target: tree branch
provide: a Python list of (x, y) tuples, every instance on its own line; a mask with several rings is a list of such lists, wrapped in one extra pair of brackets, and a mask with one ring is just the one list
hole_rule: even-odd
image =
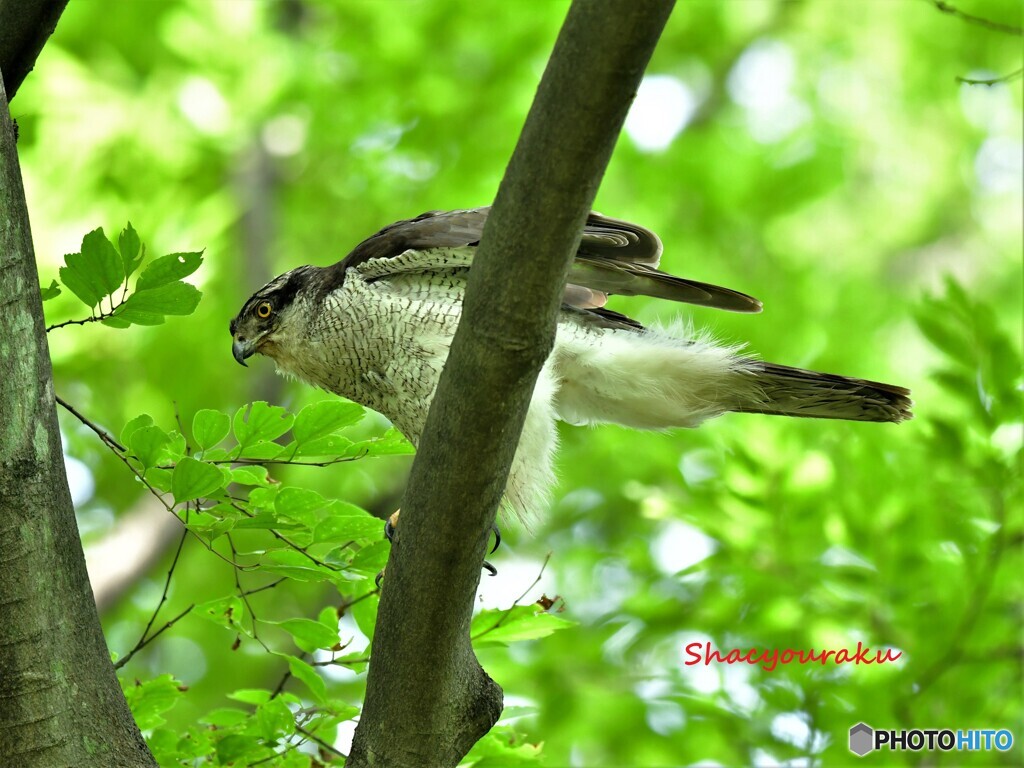
[(664, 0), (576, 0), (570, 9), (498, 194), (468, 279), (463, 314), (427, 420), (403, 506), (402, 519), (388, 565), (372, 649), (365, 704), (349, 760), (349, 766), (454, 766), (497, 720), (502, 708), (501, 688), (482, 670), (471, 648), (469, 632), (475, 594), (489, 534), (540, 369), (551, 350), (564, 282), (587, 214), (640, 79), (674, 3)]
[(0, 70), (3, 74), (3, 81), (8, 100), (12, 99), (25, 78), (32, 69), (43, 46), (54, 30), (68, 0), (0, 0)]

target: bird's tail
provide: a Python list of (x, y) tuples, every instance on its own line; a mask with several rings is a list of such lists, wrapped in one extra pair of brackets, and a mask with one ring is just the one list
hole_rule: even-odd
[(912, 418), (910, 392), (902, 387), (871, 381), (817, 372), (770, 363), (752, 361), (749, 368), (763, 397), (759, 402), (730, 409), (734, 411), (801, 417), (822, 418), (877, 422), (899, 422)]

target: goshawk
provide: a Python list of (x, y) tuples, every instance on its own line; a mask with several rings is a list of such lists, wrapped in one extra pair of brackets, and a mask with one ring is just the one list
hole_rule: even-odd
[[(589, 215), (563, 297), (554, 347), (539, 377), (507, 485), (506, 500), (520, 519), (541, 506), (553, 481), (552, 456), (556, 446), (556, 419), (577, 425), (616, 423), (639, 429), (689, 428), (728, 411), (863, 421), (898, 422), (911, 417), (909, 391), (901, 387), (763, 362), (733, 346), (724, 346), (701, 334), (687, 339), (668, 331), (649, 328), (604, 306), (610, 294), (643, 295), (737, 312), (760, 312), (761, 302), (737, 291), (669, 275), (657, 269), (663, 245), (653, 231), (594, 213)], [(465, 282), (490, 208), (428, 213), (390, 225), (364, 241), (341, 261), (328, 267), (301, 266), (279, 276), (255, 293), (230, 323), (234, 357), (240, 364), (257, 352), (275, 360), (278, 371), (353, 400), (385, 415), (414, 445), (418, 442), (460, 315)]]

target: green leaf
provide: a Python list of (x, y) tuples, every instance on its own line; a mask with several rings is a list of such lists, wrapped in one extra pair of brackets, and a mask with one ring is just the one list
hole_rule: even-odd
[(286, 517), (299, 522), (309, 528), (313, 528), (318, 522), (315, 513), (328, 505), (326, 499), (316, 492), (306, 489), (291, 487), (286, 487), (281, 490), (275, 501), (275, 508), (279, 516)]
[(955, 359), (965, 363), (975, 359), (975, 351), (974, 346), (964, 333), (964, 329), (954, 325), (939, 318), (938, 313), (928, 314), (921, 312), (914, 316), (918, 326), (922, 332), (932, 344)]
[(326, 542), (333, 543), (339, 543), (368, 538), (378, 538), (382, 535), (383, 527), (382, 521), (356, 506), (345, 502), (335, 501), (330, 506), (329, 516), (316, 525), (314, 532), (314, 543), (321, 543)]
[(132, 452), (145, 468), (152, 467), (159, 463), (159, 460), (164, 453), (166, 447), (170, 441), (170, 437), (167, 432), (155, 425), (141, 426), (132, 432), (128, 443)]
[(174, 468), (172, 479), (172, 492), (176, 504), (189, 500), (206, 497), (222, 487), (225, 483), (224, 476), (218, 467), (189, 457), (182, 457)]
[(230, 429), (230, 419), (228, 415), (212, 409), (203, 409), (196, 412), (193, 419), (192, 429), (194, 441), (201, 449), (206, 450), (214, 446), (226, 437)]
[(232, 595), (196, 605), (196, 610), (199, 615), (214, 623), (238, 632), (242, 629), (240, 622), (244, 616), (244, 603), (237, 595)]
[(351, 614), (361, 632), (372, 641), (374, 632), (377, 614), (379, 606), (379, 596), (374, 594), (364, 599), (359, 601), (354, 604), (351, 609)]
[(309, 654), (318, 649), (329, 649), (338, 644), (340, 640), (337, 627), (331, 628), (320, 622), (307, 619), (295, 618), (278, 622), (266, 621), (266, 623), (275, 624), (290, 634), (298, 647)]
[(293, 676), (304, 684), (318, 703), (322, 703), (326, 700), (327, 694), (326, 684), (324, 680), (311, 665), (292, 655), (285, 655), (290, 670)]
[(236, 734), (228, 734), (216, 742), (217, 765), (234, 765), (240, 763), (249, 764), (247, 757), (251, 754), (255, 757), (263, 752), (262, 740), (257, 735), (247, 736)]
[(275, 697), (258, 707), (256, 712), (255, 721), (264, 740), (272, 742), (279, 737), (291, 735), (295, 729), (295, 723), (294, 716), (282, 697)]
[(153, 419), (147, 414), (142, 414), (130, 420), (123, 428), (120, 437), (120, 442), (124, 445), (129, 445), (130, 440), (135, 431), (143, 427), (153, 425)]
[(250, 715), (247, 711), (238, 708), (230, 707), (220, 707), (212, 710), (197, 720), (202, 724), (214, 726), (220, 728), (228, 728), (243, 724), (249, 719)]
[(59, 270), (61, 280), (86, 306), (95, 307), (104, 298), (120, 287), (124, 279), (124, 273), (121, 259), (101, 228), (88, 233), (83, 239), (81, 253), (65, 255), (65, 266)]
[(250, 704), (257, 705), (262, 704), (271, 699), (272, 695), (270, 691), (265, 689), (240, 689), (231, 693), (226, 696), (230, 699)]
[(346, 451), (346, 455), (359, 456), (410, 455), (415, 453), (415, 448), (397, 429), (391, 428), (381, 437), (354, 443)]
[(265, 401), (257, 401), (248, 406), (244, 406), (238, 409), (233, 420), (233, 427), (236, 438), (240, 446), (251, 445), (261, 441), (271, 441), (283, 434), (291, 427), (294, 421), (294, 416), (281, 407), (268, 405)]
[(202, 263), (202, 253), (198, 252), (169, 254), (158, 258), (151, 262), (138, 278), (135, 288), (136, 292), (142, 292), (171, 284), (195, 272)]
[(315, 582), (334, 581), (338, 578), (339, 574), (329, 569), (316, 564), (301, 553), (290, 549), (281, 549), (267, 552), (260, 561), (260, 569), (265, 573), (285, 576), (303, 582)]
[(126, 278), (133, 274), (142, 261), (144, 254), (139, 237), (129, 221), (126, 227), (119, 235), (119, 250), (123, 268), (124, 277)]
[(383, 537), (383, 524), (381, 524), (381, 540), (361, 547), (349, 564), (349, 570), (369, 576), (374, 576), (386, 566), (390, 551), (391, 543)]
[(183, 695), (180, 684), (168, 673), (154, 679), (126, 687), (124, 693), (136, 722), (141, 729), (146, 730), (162, 725), (165, 721), (162, 714), (174, 707)]
[(231, 470), (232, 481), (239, 484), (252, 486), (256, 485), (263, 486), (269, 485), (271, 481), (268, 475), (266, 467), (260, 466), (242, 466)]
[(44, 302), (54, 298), (60, 295), (61, 291), (56, 280), (52, 280), (49, 287), (41, 288), (41, 298)]
[(302, 444), (292, 443), (283, 450), (281, 455), (290, 458), (323, 457), (335, 457), (349, 455), (351, 451), (352, 441), (340, 435), (330, 435), (314, 439)]
[(163, 323), (165, 315), (187, 315), (192, 313), (198, 305), (202, 295), (200, 291), (190, 284), (179, 282), (174, 282), (159, 287), (136, 292), (130, 295), (126, 301), (117, 307), (113, 316), (124, 322), (129, 322), (141, 325), (157, 325)]
[(308, 405), (297, 414), (293, 429), (294, 442), (301, 444), (312, 440), (330, 435), (342, 428), (356, 423), (366, 414), (363, 407), (350, 401), (328, 400)]
[(536, 606), (516, 606), (509, 610), (486, 610), (474, 617), (471, 627), (471, 635), (475, 645), (497, 644), (536, 639), (547, 636), (558, 630), (574, 626), (574, 622), (538, 610)]

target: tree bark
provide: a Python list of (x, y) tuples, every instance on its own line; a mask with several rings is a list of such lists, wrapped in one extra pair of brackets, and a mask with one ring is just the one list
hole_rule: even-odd
[(454, 766), (499, 718), (502, 707), (502, 689), (481, 668), (471, 648), (469, 630), (481, 564), (538, 374), (551, 350), (563, 287), (583, 226), (631, 101), (673, 4), (670, 0), (576, 0), (570, 9), (499, 191), (469, 276), (462, 318), (432, 404), (406, 494), (399, 531), (387, 568), (375, 632), (364, 707), (349, 760), (349, 766)]
[(12, 99), (25, 78), (32, 69), (43, 46), (54, 30), (68, 0), (0, 0), (0, 68), (8, 102)]
[(0, 393), (0, 765), (24, 768), (58, 768), (62, 766), (156, 766), (129, 711), (112, 666), (92, 596), (67, 481), (56, 414), (50, 363), (27, 209), (5, 90), (0, 82)]

